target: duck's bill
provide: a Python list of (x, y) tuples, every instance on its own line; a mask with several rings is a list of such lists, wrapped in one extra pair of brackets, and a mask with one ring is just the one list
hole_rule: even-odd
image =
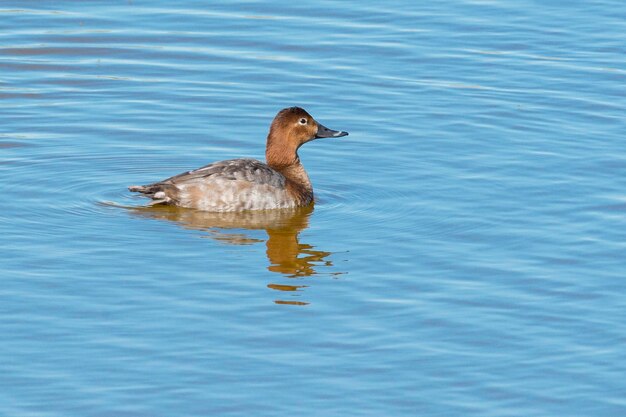
[(348, 132), (329, 129), (319, 123), (317, 123), (318, 127), (318, 130), (316, 135), (315, 138), (323, 138), (338, 137), (347, 136)]

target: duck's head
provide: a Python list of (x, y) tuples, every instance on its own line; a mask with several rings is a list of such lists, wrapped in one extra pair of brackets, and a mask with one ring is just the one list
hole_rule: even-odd
[(279, 165), (296, 162), (297, 158), (297, 149), (303, 144), (310, 141), (321, 138), (329, 138), (347, 136), (348, 132), (329, 129), (318, 122), (307, 112), (303, 109), (299, 107), (289, 107), (278, 112), (271, 125), (267, 143), (266, 156), (269, 163), (274, 162), (275, 165)]

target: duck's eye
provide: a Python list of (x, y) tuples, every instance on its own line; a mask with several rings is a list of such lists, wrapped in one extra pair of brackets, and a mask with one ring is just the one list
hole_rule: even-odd
[(307, 124), (307, 120), (306, 118), (302, 118), (299, 120), (299, 124), (301, 125), (305, 125)]

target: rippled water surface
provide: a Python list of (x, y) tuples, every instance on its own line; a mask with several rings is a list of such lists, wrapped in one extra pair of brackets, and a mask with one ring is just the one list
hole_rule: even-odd
[[(476, 1), (426, 2), (318, 2), (298, 4), (178, 2), (0, 1), (0, 416), (626, 416), (626, 8), (620, 0), (559, 3)], [(263, 158), (268, 125), (279, 108), (301, 105), (327, 127), (350, 131), (350, 136), (307, 144), (299, 151), (316, 191), (316, 207), (296, 211), (222, 215), (164, 208), (142, 209), (145, 200), (126, 191), (126, 185), (149, 183), (216, 160), (243, 157)]]

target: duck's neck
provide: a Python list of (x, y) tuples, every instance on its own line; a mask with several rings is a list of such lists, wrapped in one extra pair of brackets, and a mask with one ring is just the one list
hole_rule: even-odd
[(290, 147), (283, 144), (279, 145), (269, 137), (266, 152), (266, 161), (268, 166), (282, 174), (287, 180), (287, 190), (299, 201), (300, 205), (306, 205), (313, 201), (313, 189), (309, 177), (299, 159), (296, 147)]
[(309, 178), (303, 166), (298, 159), (297, 162), (291, 165), (284, 167), (278, 171), (286, 177), (288, 190), (300, 200), (302, 204), (309, 204), (313, 199), (313, 189)]

